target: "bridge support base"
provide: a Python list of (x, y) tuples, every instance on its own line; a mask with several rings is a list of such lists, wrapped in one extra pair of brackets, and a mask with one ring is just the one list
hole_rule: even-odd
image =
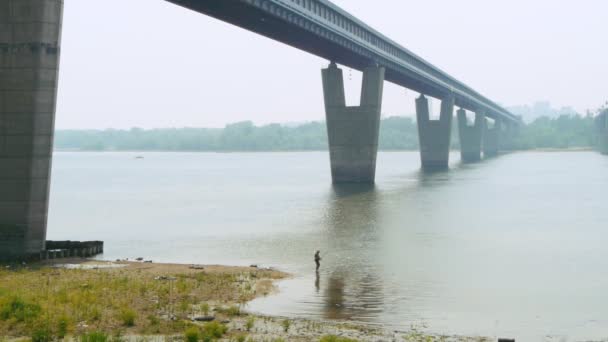
[(457, 111), (460, 144), (461, 150), (461, 160), (466, 163), (477, 162), (481, 160), (481, 149), (483, 130), (483, 125), (485, 118), (484, 114), (480, 113), (475, 113), (475, 120), (473, 125), (468, 125), (465, 109), (461, 109)]
[(40, 253), (45, 247), (52, 146), (63, 5), (63, 0), (40, 0), (34, 1), (12, 0), (0, 0), (0, 259), (9, 260), (26, 258)]
[(375, 179), (376, 159), (377, 154), (381, 106), (385, 68), (377, 67), (370, 67), (364, 70), (360, 105), (355, 107), (346, 107), (345, 100), (343, 73), (333, 62), (328, 68), (323, 70), (322, 74), (331, 167), (332, 179), (334, 183), (373, 183)]
[(487, 128), (487, 119), (485, 122), (485, 129), (483, 137), (483, 152), (485, 158), (493, 157), (497, 156), (500, 148), (501, 126), (502, 128), (500, 121), (496, 120), (493, 128)]
[(440, 120), (430, 120), (428, 99), (422, 94), (416, 101), (417, 122), (418, 128), (422, 168), (425, 170), (439, 170), (448, 169), (449, 165), (449, 157), (453, 115), (454, 101), (453, 96), (442, 100), (441, 105)]

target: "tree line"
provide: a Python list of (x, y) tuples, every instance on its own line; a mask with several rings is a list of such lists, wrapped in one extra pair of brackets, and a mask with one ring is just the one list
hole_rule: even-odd
[[(225, 128), (169, 128), (144, 130), (139, 128), (134, 128), (127, 130), (110, 129), (104, 130), (57, 130), (55, 136), (55, 148), (59, 150), (100, 151), (214, 151), (303, 151), (326, 150), (328, 145), (325, 122), (312, 122), (295, 126), (275, 124), (256, 126), (250, 121), (228, 124)], [(544, 148), (588, 148), (594, 145), (596, 130), (593, 115), (562, 115), (556, 118), (541, 117), (522, 127), (506, 147), (521, 150)], [(408, 117), (389, 117), (381, 120), (379, 143), (380, 150), (418, 150), (418, 134), (415, 120)], [(454, 120), (454, 128), (452, 142), (453, 148), (459, 148), (456, 120)]]

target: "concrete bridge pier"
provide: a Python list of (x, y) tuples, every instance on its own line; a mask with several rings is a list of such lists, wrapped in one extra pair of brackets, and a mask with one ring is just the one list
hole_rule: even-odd
[(500, 141), (502, 126), (500, 120), (495, 120), (493, 128), (489, 128), (487, 124), (487, 119), (484, 123), (485, 128), (483, 138), (483, 150), (484, 158), (494, 157), (497, 156), (500, 149)]
[(39, 255), (45, 248), (51, 157), (62, 22), (63, 0), (0, 0), (0, 259), (13, 259)]
[(512, 151), (514, 148), (513, 144), (514, 142), (516, 131), (515, 127), (512, 123), (506, 122), (501, 126), (500, 137), (500, 146), (503, 151)]
[(343, 73), (334, 62), (329, 67), (322, 71), (322, 75), (330, 156), (332, 179), (334, 183), (371, 183), (375, 181), (376, 158), (377, 154), (381, 107), (385, 69), (381, 67), (369, 67), (364, 70), (360, 106), (346, 107), (345, 99)]
[(451, 95), (441, 101), (440, 120), (430, 120), (428, 99), (422, 94), (416, 101), (416, 106), (417, 120), (420, 148), (421, 162), (423, 170), (439, 170), (448, 169), (453, 113), (454, 103), (454, 99)]
[(599, 152), (605, 155), (608, 155), (608, 111), (601, 114), (596, 118), (596, 122), (598, 134), (598, 139), (597, 137), (598, 144), (598, 148)]
[(459, 109), (457, 112), (459, 133), (461, 152), (461, 160), (466, 163), (477, 162), (481, 160), (481, 150), (483, 135), (483, 130), (485, 118), (484, 114), (480, 112), (475, 112), (475, 120), (473, 125), (469, 125), (467, 119), (465, 109)]

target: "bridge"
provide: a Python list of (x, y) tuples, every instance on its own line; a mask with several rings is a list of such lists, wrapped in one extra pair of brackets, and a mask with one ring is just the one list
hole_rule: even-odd
[[(330, 162), (333, 182), (374, 182), (383, 86), (385, 80), (421, 93), (416, 105), (421, 154), (422, 169), (447, 169), (454, 107), (459, 107), (457, 114), (462, 160), (470, 163), (499, 153), (502, 139), (508, 138), (521, 123), (517, 117), (484, 96), (375, 30), (327, 0), (166, 0), (173, 3), (257, 33), (328, 60), (329, 66), (321, 71), (330, 151)], [(20, 258), (39, 254), (45, 247), (51, 163), (63, 6), (63, 0), (0, 0), (0, 259)], [(349, 107), (345, 105), (343, 74), (338, 63), (364, 72), (360, 106)], [(428, 96), (441, 100), (440, 120), (430, 120)], [(474, 113), (473, 124), (467, 118), (467, 111)]]

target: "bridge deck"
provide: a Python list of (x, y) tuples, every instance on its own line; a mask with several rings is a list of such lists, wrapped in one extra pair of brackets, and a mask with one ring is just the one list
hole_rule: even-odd
[(456, 105), (472, 111), (483, 110), (488, 117), (520, 124), (520, 119), (498, 105), (383, 35), (329, 1), (325, 0), (166, 0), (168, 1), (241, 27), (327, 59), (361, 71), (372, 63), (386, 67), (386, 80), (413, 90), (442, 99), (448, 94), (454, 94)]

